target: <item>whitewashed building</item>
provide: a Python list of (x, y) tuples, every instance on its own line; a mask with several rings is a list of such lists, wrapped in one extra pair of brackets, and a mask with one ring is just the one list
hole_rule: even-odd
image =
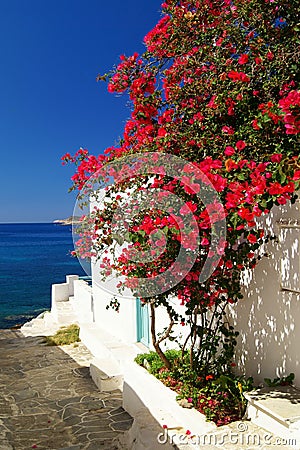
[[(299, 393), (300, 381), (300, 236), (300, 201), (295, 204), (277, 207), (258, 225), (264, 227), (266, 234), (277, 235), (277, 240), (270, 241), (264, 250), (269, 255), (262, 259), (254, 270), (244, 273), (242, 278), (244, 297), (239, 303), (230, 307), (229, 313), (236, 330), (240, 331), (236, 355), (237, 370), (247, 376), (253, 376), (256, 384), (261, 383), (266, 378), (284, 377), (294, 372), (296, 389), (291, 387), (273, 388), (248, 395), (248, 416), (254, 423), (279, 436), (295, 448), (300, 448), (300, 397)], [(106, 308), (114, 296), (98, 284), (97, 279), (98, 268), (93, 265), (91, 283), (74, 275), (67, 276), (66, 283), (52, 285), (52, 306), (51, 311), (25, 325), (21, 331), (26, 335), (51, 334), (62, 325), (77, 322), (80, 326), (80, 338), (95, 356), (90, 367), (90, 373), (100, 390), (109, 391), (116, 388), (123, 389), (123, 406), (135, 419), (133, 428), (128, 437), (129, 447), (135, 449), (154, 449), (162, 447), (153, 445), (163, 423), (192, 430), (194, 434), (215, 431), (215, 424), (205, 422), (205, 418), (195, 410), (182, 409), (175, 401), (176, 395), (133, 362), (135, 355), (152, 348), (150, 336), (150, 324), (148, 306), (142, 307), (139, 300), (117, 297), (121, 305), (119, 313)], [(157, 311), (157, 331), (162, 331), (168, 322), (168, 317), (163, 309)], [(177, 332), (182, 333), (185, 327), (178, 325)]]
[[(270, 241), (265, 249), (268, 256), (262, 258), (255, 269), (244, 273), (242, 278), (244, 298), (236, 305), (230, 307), (233, 324), (239, 332), (236, 361), (239, 371), (253, 377), (258, 384), (266, 377), (271, 378), (286, 376), (291, 372), (295, 372), (295, 384), (300, 386), (300, 255), (300, 201), (294, 204), (273, 208), (272, 213), (258, 225), (264, 227), (266, 234), (277, 235), (277, 240)], [(150, 329), (149, 310), (147, 305), (142, 307), (139, 300), (117, 297), (121, 307), (118, 313), (107, 307), (114, 295), (100, 287), (98, 283), (89, 284), (84, 280), (71, 276), (66, 284), (53, 286), (52, 307), (55, 314), (60, 300), (70, 298), (81, 328), (82, 337), (86, 341), (95, 342), (95, 346), (100, 345), (95, 341), (98, 331), (100, 336), (106, 333), (127, 344), (138, 344), (145, 350), (152, 347)], [(161, 332), (167, 324), (168, 316), (162, 307), (157, 313), (157, 331)], [(92, 266), (92, 279), (96, 280), (97, 266)], [(184, 330), (180, 325), (175, 331), (181, 334)]]

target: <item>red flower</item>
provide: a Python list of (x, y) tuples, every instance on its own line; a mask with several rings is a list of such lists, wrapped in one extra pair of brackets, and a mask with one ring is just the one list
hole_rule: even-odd
[(233, 135), (234, 134), (234, 130), (233, 127), (229, 126), (223, 126), (222, 129), (223, 132), (229, 135)]
[(247, 145), (245, 141), (241, 140), (236, 143), (236, 148), (240, 151), (244, 149)]
[(292, 178), (295, 182), (296, 181), (300, 179), (300, 170), (296, 170), (294, 174), (294, 177)]
[(166, 129), (162, 127), (160, 127), (157, 134), (158, 137), (165, 137), (167, 133)]
[(251, 233), (247, 236), (247, 240), (251, 243), (252, 243), (252, 244), (257, 242), (257, 240), (256, 236)]
[(242, 65), (247, 63), (249, 59), (249, 58), (248, 54), (243, 54), (239, 57), (238, 62), (241, 66)]
[(228, 78), (232, 79), (234, 81), (241, 81), (247, 83), (251, 80), (250, 79), (244, 72), (239, 72), (231, 70), (232, 71), (228, 72)]
[(227, 146), (225, 149), (224, 154), (227, 156), (231, 156), (235, 153), (235, 149), (231, 146)]
[(229, 260), (228, 262), (227, 260), (225, 264), (227, 269), (232, 269), (233, 268), (233, 264), (232, 261)]
[(283, 112), (285, 113), (284, 120), (287, 134), (298, 134), (300, 131), (300, 91), (293, 90), (289, 92), (287, 96), (279, 101), (279, 105)]
[(272, 195), (278, 195), (283, 193), (284, 189), (279, 182), (274, 182), (270, 184), (269, 190), (269, 194)]
[(275, 154), (273, 155), (272, 155), (270, 159), (271, 159), (271, 161), (275, 163), (279, 163), (282, 159), (282, 154)]
[(228, 72), (228, 78), (233, 79), (231, 80), (238, 81), (239, 79), (239, 72), (231, 70), (232, 71)]
[(287, 199), (285, 197), (281, 196), (277, 198), (277, 200), (278, 204), (283, 205), (285, 205), (287, 203)]
[(253, 129), (258, 130), (262, 129), (260, 128), (262, 127), (258, 124), (258, 120), (257, 119), (253, 119), (255, 120), (252, 120), (252, 125)]
[(210, 242), (209, 241), (207, 238), (203, 238), (201, 241), (201, 245), (204, 246), (209, 245)]
[(252, 221), (254, 218), (254, 214), (247, 208), (243, 207), (238, 211), (238, 215), (242, 218), (248, 221)]

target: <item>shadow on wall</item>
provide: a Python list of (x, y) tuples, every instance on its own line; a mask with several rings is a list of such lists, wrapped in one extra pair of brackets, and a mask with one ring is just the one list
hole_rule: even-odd
[(241, 333), (238, 340), (236, 363), (239, 371), (249, 376), (253, 376), (255, 383), (261, 383), (265, 377), (271, 378), (287, 376), (291, 372), (295, 372), (295, 384), (300, 386), (300, 269), (299, 264), (300, 220), (300, 204), (297, 200), (295, 205), (274, 208), (268, 218), (260, 221), (259, 226), (265, 228), (265, 233), (277, 236), (279, 241), (272, 241), (267, 244), (264, 250), (269, 256), (262, 259), (254, 271), (248, 271), (244, 273), (242, 279), (244, 298), (238, 304), (231, 307), (231, 311), (235, 328)]

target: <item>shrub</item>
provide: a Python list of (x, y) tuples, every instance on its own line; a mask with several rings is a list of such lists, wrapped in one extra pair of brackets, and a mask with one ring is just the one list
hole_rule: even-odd
[(78, 342), (80, 341), (79, 334), (80, 329), (78, 325), (74, 324), (68, 326), (62, 327), (52, 336), (48, 336), (46, 337), (46, 341), (47, 345), (52, 346), (67, 345)]

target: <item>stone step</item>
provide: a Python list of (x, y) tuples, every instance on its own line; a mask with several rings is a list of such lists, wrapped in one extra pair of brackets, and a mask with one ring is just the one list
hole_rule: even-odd
[(53, 321), (63, 326), (66, 325), (73, 324), (71, 323), (76, 323), (78, 320), (76, 312), (74, 310), (73, 305), (71, 302), (67, 301), (53, 301), (52, 304), (51, 314)]
[(292, 386), (280, 386), (276, 387), (268, 387), (245, 393), (245, 397), (248, 401), (247, 412), (247, 418), (257, 425), (279, 436), (287, 441), (287, 445), (298, 446), (295, 448), (300, 448), (300, 390)]
[(94, 382), (98, 388), (102, 392), (110, 392), (116, 390), (122, 390), (124, 377), (121, 369), (119, 365), (115, 360), (106, 358), (93, 358), (90, 364), (90, 374)]
[(124, 342), (107, 332), (107, 331), (100, 328), (95, 324), (88, 324), (80, 323), (80, 338), (81, 340), (96, 358), (111, 358), (116, 360), (122, 368), (124, 361), (132, 361), (137, 354), (142, 352), (137, 346), (124, 343)]

